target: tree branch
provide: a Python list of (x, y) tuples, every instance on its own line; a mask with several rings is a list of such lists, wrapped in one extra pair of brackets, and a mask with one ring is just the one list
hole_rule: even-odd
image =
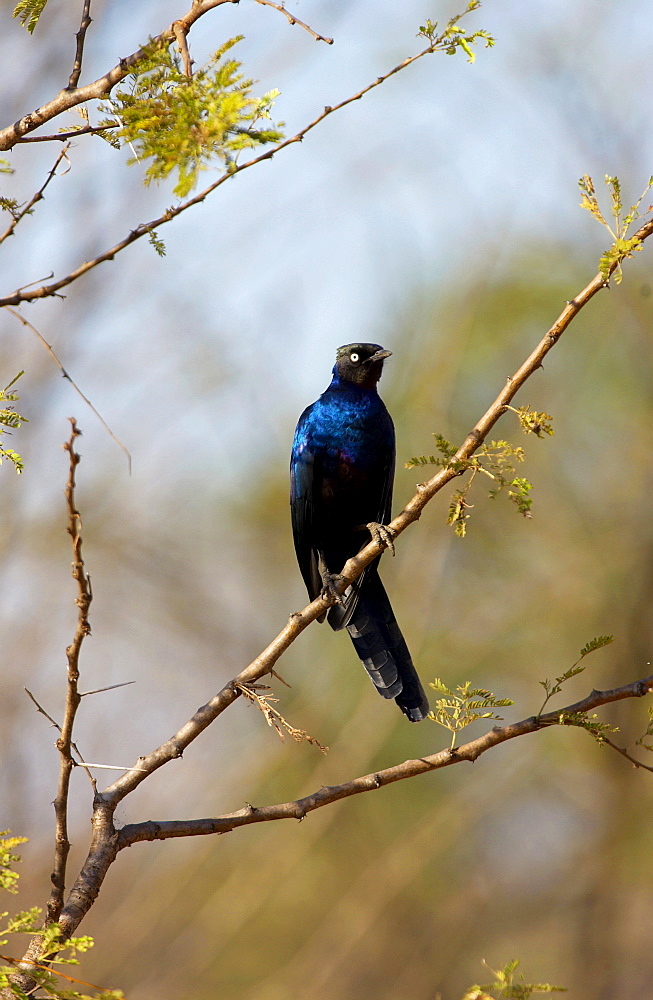
[(72, 573), (77, 585), (77, 596), (75, 602), (78, 608), (77, 624), (72, 643), (66, 650), (68, 663), (67, 674), (67, 695), (61, 734), (56, 744), (60, 754), (60, 763), (58, 789), (54, 804), (55, 810), (55, 848), (54, 869), (51, 877), (53, 886), (47, 906), (48, 923), (54, 922), (59, 918), (63, 905), (67, 859), (70, 848), (67, 826), (67, 816), (70, 775), (75, 764), (71, 751), (74, 722), (81, 699), (78, 689), (79, 671), (79, 658), (83, 641), (90, 632), (88, 613), (92, 598), (90, 581), (85, 571), (82, 554), (81, 519), (75, 504), (75, 470), (81, 458), (74, 448), (76, 439), (81, 433), (77, 428), (75, 420), (71, 418), (71, 435), (64, 447), (69, 454), (69, 474), (65, 492), (68, 510), (68, 531), (71, 537), (73, 552)]
[(292, 14), (287, 10), (283, 4), (278, 4), (269, 0), (254, 0), (258, 4), (271, 7), (285, 15), (291, 25), (297, 24), (309, 33), (317, 41), (321, 41), (331, 45), (334, 43), (334, 38), (323, 36), (315, 31), (308, 25)]
[[(87, 261), (61, 279), (32, 290), (18, 289), (12, 294), (0, 299), (0, 306), (17, 305), (24, 301), (31, 301), (55, 295), (60, 289), (69, 285), (92, 269), (109, 260), (113, 260), (117, 254), (136, 241), (171, 221), (188, 209), (200, 204), (211, 194), (234, 176), (260, 163), (271, 159), (279, 152), (303, 140), (306, 135), (332, 114), (357, 101), (390, 78), (425, 56), (438, 51), (447, 51), (444, 42), (441, 46), (432, 44), (418, 53), (405, 59), (366, 87), (335, 105), (326, 107), (317, 117), (294, 135), (244, 163), (230, 166), (218, 179), (196, 195), (181, 204), (169, 208), (157, 218), (147, 223), (139, 225), (110, 249)], [(216, 2), (237, 2), (237, 0), (216, 0)], [(170, 29), (174, 41), (175, 33), (172, 25)], [(182, 24), (182, 19), (174, 24)]]
[[(0, 130), (0, 150), (9, 150), (31, 132), (63, 113), (89, 101), (105, 98), (132, 70), (145, 54), (142, 48), (124, 58), (106, 74), (83, 87), (77, 87), (80, 72), (86, 28), (83, 15), (80, 31), (77, 35), (77, 48), (75, 63), (68, 87), (47, 103), (10, 125)], [(193, 0), (191, 7), (182, 17), (175, 19), (164, 31), (150, 39), (149, 45), (168, 45), (177, 40), (177, 31), (181, 28), (185, 36), (199, 19), (210, 11), (225, 3), (238, 3), (240, 0)], [(329, 43), (333, 41), (319, 35), (303, 22), (293, 17), (282, 7), (274, 3), (266, 3), (262, 0), (255, 0), (263, 5), (274, 7), (286, 15), (292, 23), (297, 23), (314, 37)], [(90, 1), (85, 1), (85, 13)]]
[(73, 90), (77, 87), (82, 67), (83, 53), (86, 33), (88, 28), (92, 22), (90, 15), (90, 10), (91, 0), (84, 0), (81, 22), (80, 27), (76, 35), (76, 52), (72, 71), (69, 80), (68, 89)]
[(12, 221), (4, 233), (0, 237), (0, 244), (6, 239), (13, 234), (18, 224), (26, 215), (30, 214), (32, 209), (36, 203), (43, 199), (45, 190), (56, 174), (57, 169), (63, 159), (66, 159), (70, 144), (67, 144), (60, 152), (40, 189), (35, 193), (29, 201), (12, 219)]
[[(226, 833), (243, 826), (285, 819), (304, 819), (310, 812), (345, 798), (375, 790), (389, 784), (466, 761), (473, 762), (489, 750), (505, 742), (552, 726), (570, 724), (560, 721), (562, 716), (584, 714), (606, 704), (625, 699), (645, 696), (653, 691), (653, 675), (619, 688), (605, 691), (593, 691), (584, 699), (574, 704), (541, 716), (532, 716), (519, 722), (494, 728), (483, 736), (452, 750), (448, 748), (424, 757), (404, 762), (351, 780), (340, 785), (326, 786), (311, 794), (298, 800), (258, 808), (248, 804), (243, 809), (214, 818), (179, 821), (151, 821), (126, 825), (119, 831), (117, 845), (118, 851), (139, 842)], [(647, 767), (626, 755), (631, 762), (643, 767)], [(608, 739), (602, 741), (614, 746)]]

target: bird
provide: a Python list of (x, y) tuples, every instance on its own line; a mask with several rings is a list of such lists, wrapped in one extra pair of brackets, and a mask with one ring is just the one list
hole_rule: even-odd
[(395, 461), (395, 432), (393, 422), (377, 390), (384, 362), (393, 353), (373, 343), (353, 343), (338, 348), (331, 382), (323, 394), (301, 414), (294, 435), (290, 465), (290, 498), (293, 538), (299, 567), (311, 601), (324, 594), (335, 594), (338, 600), (318, 620), (326, 620), (335, 631), (346, 629), (358, 655), (378, 692), (386, 699), (393, 699), (411, 722), (420, 722), (429, 714), (429, 704), (378, 572), (379, 555), (339, 597), (334, 585), (346, 562), (373, 537), (391, 546), (393, 534), (386, 524), (390, 521)]

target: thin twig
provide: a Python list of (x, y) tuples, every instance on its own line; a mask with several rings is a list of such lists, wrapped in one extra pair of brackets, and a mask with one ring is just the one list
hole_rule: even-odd
[(623, 748), (620, 747), (607, 737), (602, 735), (601, 738), (601, 742), (606, 744), (616, 751), (631, 763), (632, 763), (634, 767), (644, 769), (653, 772), (653, 766), (647, 765), (633, 757)]
[(76, 50), (73, 68), (69, 78), (68, 89), (73, 90), (77, 87), (81, 73), (84, 47), (86, 33), (88, 28), (92, 22), (90, 15), (91, 0), (84, 0), (81, 22), (80, 27), (76, 35)]
[(256, 3), (274, 8), (285, 15), (291, 25), (297, 24), (309, 33), (317, 41), (321, 41), (331, 45), (335, 42), (333, 38), (324, 36), (316, 32), (308, 25), (289, 12), (283, 4), (278, 4), (269, 0), (255, 0)]
[(103, 133), (111, 129), (118, 128), (118, 124), (107, 123), (106, 125), (100, 126), (92, 126), (88, 125), (83, 127), (65, 132), (50, 135), (36, 136), (27, 136), (21, 139), (21, 144), (28, 143), (62, 141), (84, 135), (89, 134)]
[(45, 190), (56, 174), (57, 169), (62, 160), (66, 158), (71, 144), (67, 144), (60, 152), (40, 189), (35, 193), (29, 201), (16, 215), (4, 233), (0, 237), (0, 244), (6, 239), (13, 234), (18, 224), (26, 215), (30, 214), (35, 204), (39, 201), (43, 199)]
[(91, 410), (103, 426), (109, 435), (123, 451), (127, 459), (129, 472), (131, 475), (131, 465), (132, 461), (130, 452), (114, 432), (90, 400), (82, 391), (65, 368), (51, 346), (33, 324), (24, 317), (16, 310), (10, 306), (6, 306), (7, 310), (32, 331), (50, 355), (64, 377)]
[(246, 162), (234, 165), (211, 184), (196, 195), (181, 204), (170, 207), (156, 219), (136, 227), (125, 237), (108, 250), (85, 262), (61, 279), (28, 292), (20, 290), (0, 299), (0, 306), (17, 305), (23, 301), (32, 301), (53, 295), (102, 263), (111, 260), (126, 247), (176, 218), (190, 208), (200, 204), (211, 194), (237, 174), (264, 161), (270, 160), (279, 152), (303, 140), (305, 136), (331, 115), (357, 101), (395, 75), (425, 56), (443, 50), (432, 44), (418, 53), (405, 59), (366, 87), (335, 105), (327, 107), (312, 121), (290, 138), (286, 139)]
[(75, 441), (80, 434), (75, 419), (71, 418), (71, 436), (64, 446), (69, 455), (69, 473), (65, 492), (68, 514), (68, 532), (71, 537), (73, 554), (72, 575), (77, 585), (77, 596), (75, 600), (78, 610), (77, 624), (72, 642), (66, 650), (67, 662), (67, 694), (61, 734), (56, 744), (60, 754), (60, 764), (58, 788), (54, 804), (55, 812), (55, 852), (53, 873), (51, 877), (53, 886), (47, 906), (48, 924), (57, 921), (63, 906), (67, 858), (70, 848), (67, 825), (67, 816), (70, 776), (75, 763), (71, 751), (73, 729), (76, 713), (81, 701), (78, 689), (80, 652), (84, 640), (90, 633), (88, 614), (92, 598), (90, 579), (86, 573), (82, 556), (81, 518), (75, 503), (75, 472), (81, 456), (75, 451)]

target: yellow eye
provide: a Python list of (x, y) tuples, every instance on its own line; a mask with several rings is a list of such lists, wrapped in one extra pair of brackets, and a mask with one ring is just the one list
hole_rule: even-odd
[(359, 360), (359, 355), (356, 353), (352, 353), (350, 356), (350, 360), (354, 363), (358, 362)]

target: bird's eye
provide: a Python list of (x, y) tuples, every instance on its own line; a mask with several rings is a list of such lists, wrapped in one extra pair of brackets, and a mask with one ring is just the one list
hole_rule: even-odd
[(356, 353), (351, 353), (350, 358), (351, 362), (355, 363), (359, 361), (359, 355)]

